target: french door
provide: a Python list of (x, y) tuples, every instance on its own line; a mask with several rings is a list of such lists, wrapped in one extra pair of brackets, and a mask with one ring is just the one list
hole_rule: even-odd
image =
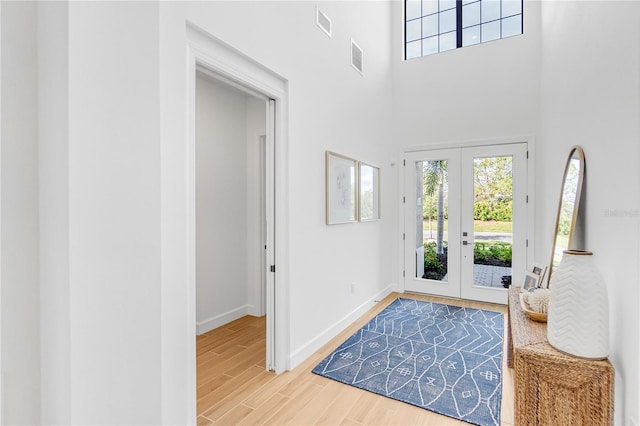
[(506, 304), (507, 298), (506, 284), (510, 279), (516, 285), (524, 274), (527, 256), (527, 143), (507, 144), (411, 152), (405, 155), (405, 201), (404, 205), (405, 223), (405, 290), (443, 296)]

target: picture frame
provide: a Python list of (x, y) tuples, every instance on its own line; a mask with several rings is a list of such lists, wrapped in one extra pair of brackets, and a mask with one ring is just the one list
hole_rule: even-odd
[(526, 292), (530, 292), (534, 290), (539, 287), (540, 276), (532, 272), (525, 271), (521, 291)]
[(325, 158), (326, 180), (325, 184), (326, 188), (326, 225), (350, 223), (358, 221), (358, 200), (359, 198), (357, 176), (358, 164), (357, 160), (331, 151), (326, 151)]
[(544, 282), (544, 278), (546, 274), (547, 270), (547, 266), (542, 264), (536, 263), (534, 263), (532, 267), (531, 272), (539, 276), (539, 286), (542, 286)]
[(358, 166), (359, 208), (359, 221), (374, 221), (380, 219), (380, 168), (363, 162), (359, 162)]

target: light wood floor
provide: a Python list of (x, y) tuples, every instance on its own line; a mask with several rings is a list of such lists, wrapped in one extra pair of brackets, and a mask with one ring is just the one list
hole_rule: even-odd
[[(469, 425), (460, 421), (321, 377), (311, 373), (311, 369), (333, 350), (397, 297), (403, 297), (440, 302), (467, 307), (491, 309), (503, 312), (506, 320), (506, 306), (439, 298), (421, 295), (393, 293), (379, 303), (360, 319), (346, 329), (295, 369), (277, 376), (273, 373), (265, 371), (265, 319), (247, 316), (197, 337), (197, 409), (199, 425), (313, 425)], [(506, 367), (506, 356), (503, 356), (503, 395), (501, 415), (503, 425), (512, 425), (514, 417), (513, 371)]]

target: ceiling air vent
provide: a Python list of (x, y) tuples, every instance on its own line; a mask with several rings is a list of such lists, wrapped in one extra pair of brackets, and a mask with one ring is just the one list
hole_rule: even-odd
[(363, 51), (356, 43), (352, 38), (351, 41), (351, 64), (361, 75), (363, 72)]
[(323, 13), (319, 8), (316, 8), (316, 22), (317, 24), (323, 31), (325, 33), (330, 37), (332, 36), (332, 25), (331, 21), (328, 16)]

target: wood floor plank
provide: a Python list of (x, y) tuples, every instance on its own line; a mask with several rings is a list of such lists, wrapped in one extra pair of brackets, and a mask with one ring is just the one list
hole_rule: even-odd
[[(272, 380), (264, 384), (262, 387), (257, 389), (253, 394), (249, 396), (245, 402), (245, 404), (251, 407), (258, 407), (265, 403), (274, 393), (280, 393), (280, 390), (287, 386), (292, 381), (296, 378), (307, 373), (306, 369), (299, 369), (297, 368), (292, 371), (285, 372), (272, 378)], [(285, 396), (287, 395), (281, 394)]]
[(211, 400), (214, 400), (216, 396), (216, 392), (228, 382), (234, 378), (228, 375), (220, 375), (215, 377), (215, 379), (207, 381), (207, 383), (197, 388), (197, 400), (198, 414), (204, 412), (205, 407), (211, 404)]
[(276, 392), (275, 394), (269, 395), (265, 402), (256, 408), (248, 415), (244, 418), (238, 420), (238, 425), (260, 425), (265, 424), (268, 419), (278, 410), (282, 407), (286, 405), (289, 400), (289, 398)]
[(197, 353), (198, 355), (202, 353), (212, 351), (216, 353), (224, 352), (229, 346), (233, 346), (240, 339), (250, 339), (250, 336), (261, 335), (266, 334), (266, 322), (265, 317), (258, 318), (256, 317), (246, 316), (220, 327), (196, 337)]
[(379, 398), (374, 406), (369, 411), (364, 420), (364, 424), (375, 426), (390, 426), (395, 424), (397, 407), (394, 403), (397, 402), (387, 398)]
[(207, 386), (210, 382), (215, 380), (220, 376), (225, 375), (234, 377), (252, 367), (260, 363), (265, 356), (264, 344), (265, 346), (264, 338), (250, 346), (245, 348), (238, 347), (235, 354), (219, 355), (208, 362), (199, 365), (198, 374), (198, 389)]
[(214, 364), (219, 361), (220, 355), (210, 351), (208, 351), (197, 355), (197, 360), (196, 365), (197, 369), (199, 369), (207, 365), (208, 364)]
[(197, 356), (210, 351), (227, 340), (233, 338), (235, 333), (233, 331), (224, 329), (219, 331), (216, 329), (214, 334), (208, 335), (200, 339), (196, 339), (196, 350)]
[(266, 343), (264, 339), (253, 344), (247, 347), (246, 350), (232, 359), (236, 360), (236, 365), (227, 370), (226, 373), (232, 376), (236, 376), (252, 366), (258, 366), (265, 357), (266, 355), (264, 348)]
[(249, 415), (255, 410), (243, 404), (238, 404), (230, 410), (226, 412), (223, 416), (216, 421), (215, 422), (216, 425), (237, 425), (241, 420), (245, 418)]
[[(230, 410), (240, 403), (265, 383), (273, 379), (274, 373), (266, 371), (259, 367), (255, 366), (240, 375), (235, 377), (224, 385), (217, 389), (215, 393), (209, 394), (211, 397), (205, 401), (202, 401), (203, 415), (206, 417), (216, 421)], [(198, 400), (199, 407), (202, 400)], [(207, 404), (210, 408), (204, 408)]]
[(323, 383), (322, 389), (317, 392), (308, 404), (305, 405), (303, 410), (300, 410), (292, 419), (290, 423), (300, 425), (310, 425), (315, 423), (335, 400), (339, 395), (331, 385), (325, 387)]
[(210, 426), (214, 424), (212, 420), (208, 419), (203, 416), (198, 416), (197, 421), (197, 426)]
[(233, 351), (236, 346), (240, 346), (245, 347), (264, 336), (265, 331), (259, 329), (254, 327), (249, 327), (236, 334), (234, 338), (229, 339), (225, 342), (216, 346), (210, 350), (218, 354), (224, 354), (229, 351)]
[(378, 395), (376, 395), (367, 391), (362, 391), (362, 393), (355, 399), (351, 408), (347, 413), (346, 418), (352, 421), (357, 423), (364, 424), (366, 418), (369, 412), (378, 402), (380, 398), (385, 398)]
[(317, 425), (326, 425), (328, 426), (341, 424), (345, 419), (348, 412), (351, 408), (355, 399), (359, 396), (362, 391), (352, 386), (347, 386), (337, 382), (325, 385), (325, 389), (329, 389), (336, 394), (336, 398), (329, 404), (324, 412), (318, 417), (314, 423)]
[(321, 388), (317, 385), (312, 383), (305, 383), (296, 389), (296, 390), (290, 397), (287, 404), (284, 405), (271, 416), (266, 422), (266, 424), (273, 425), (279, 425), (294, 424), (292, 421), (296, 415), (302, 411), (305, 407), (318, 393)]
[[(390, 303), (398, 297), (403, 297), (467, 307), (501, 311), (506, 316), (507, 310), (505, 306), (407, 293), (402, 294), (392, 293), (377, 304), (362, 317), (349, 326), (292, 371), (278, 375), (265, 371), (265, 344), (266, 326), (265, 317), (246, 316), (196, 338), (197, 356), (197, 408), (199, 426), (211, 426), (221, 424), (256, 425), (307, 424), (330, 425), (436, 425), (440, 426), (455, 425), (462, 426), (466, 423), (328, 379), (311, 373), (313, 367)], [(500, 422), (504, 425), (513, 425), (513, 374), (503, 359), (503, 396)]]

